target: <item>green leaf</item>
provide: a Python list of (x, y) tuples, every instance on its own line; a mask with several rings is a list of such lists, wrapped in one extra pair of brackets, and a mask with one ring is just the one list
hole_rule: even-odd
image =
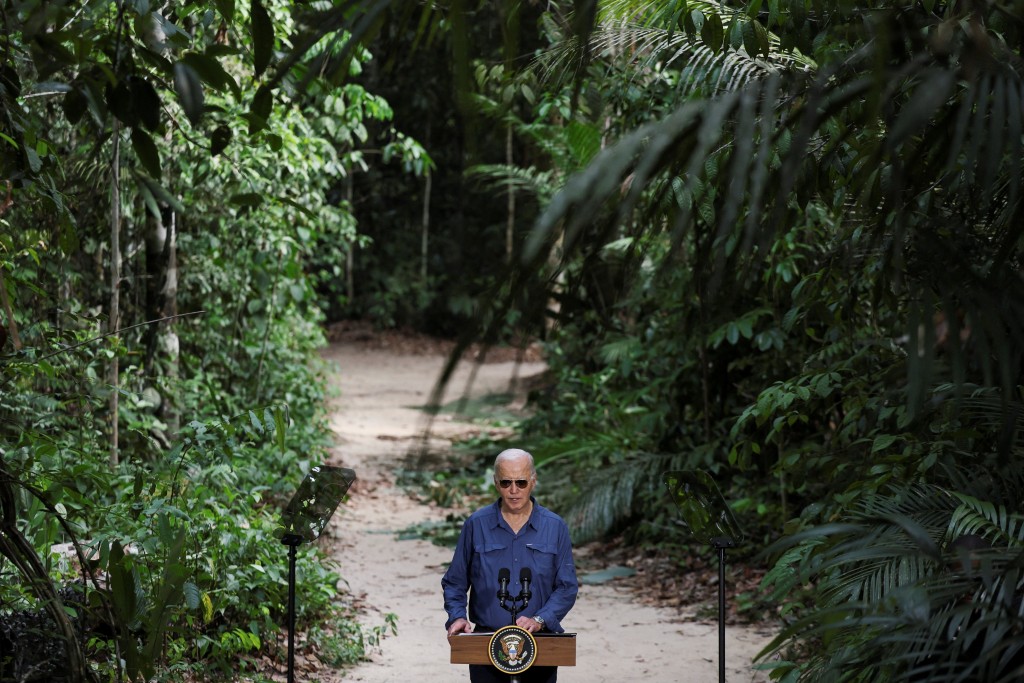
[(687, 31), (686, 20), (687, 22), (687, 15), (689, 14), (686, 0), (677, 0), (675, 8), (675, 14), (674, 23), (681, 31)]
[(238, 85), (235, 81), (225, 70), (219, 60), (210, 56), (203, 54), (190, 53), (182, 57), (181, 61), (194, 69), (202, 81), (218, 90), (229, 88), (233, 91), (238, 92)]
[(216, 128), (211, 135), (211, 156), (216, 156), (225, 150), (233, 137), (233, 131), (226, 125), (221, 125)]
[(249, 133), (254, 134), (260, 130), (266, 128), (266, 122), (270, 117), (273, 105), (273, 92), (268, 86), (261, 86), (257, 91), (254, 97), (250, 111), (251, 112)]
[(105, 98), (109, 109), (118, 120), (130, 127), (134, 126), (138, 124), (138, 116), (133, 104), (131, 90), (125, 78), (112, 87), (107, 87), (105, 93)]
[(717, 13), (713, 13), (706, 17), (703, 25), (700, 30), (701, 38), (705, 45), (713, 51), (718, 52), (722, 47), (724, 39), (724, 29), (721, 17)]
[(931, 70), (906, 102), (891, 129), (888, 139), (891, 148), (900, 144), (908, 137), (917, 133), (933, 116), (938, 108), (946, 103), (957, 77), (954, 72), (944, 68)]
[(234, 0), (215, 0), (215, 4), (219, 13), (224, 20), (230, 24), (234, 20), (235, 4)]
[(138, 592), (133, 571), (127, 566), (130, 562), (119, 541), (111, 545), (108, 566), (111, 601), (117, 618), (116, 622), (119, 626), (118, 641), (122, 649), (122, 655), (126, 661), (127, 667), (133, 678), (140, 665), (140, 654), (137, 642), (128, 630), (137, 619), (138, 605)]
[(129, 87), (132, 98), (132, 103), (139, 120), (148, 130), (153, 131), (160, 127), (161, 102), (158, 94), (152, 83), (142, 78), (134, 77), (129, 80)]
[(755, 20), (750, 22), (753, 29), (757, 45), (755, 52), (750, 56), (755, 57), (758, 51), (767, 59), (770, 54), (770, 42), (768, 33), (764, 26), (759, 21)]
[[(145, 183), (140, 182), (138, 186), (138, 191), (142, 198), (147, 210), (148, 210), (153, 217), (161, 218), (161, 210), (158, 202), (156, 198)], [(140, 175), (139, 177), (144, 177)]]
[(209, 622), (213, 617), (213, 603), (208, 593), (203, 592), (201, 597), (203, 609), (203, 616), (204, 622)]
[(571, 152), (581, 167), (586, 165), (600, 151), (601, 137), (600, 130), (595, 126), (572, 120), (566, 128), (567, 141)]
[(189, 120), (193, 125), (197, 125), (201, 118), (204, 106), (204, 95), (200, 78), (194, 69), (186, 63), (179, 61), (174, 66), (174, 80), (175, 88), (182, 106)]
[(190, 609), (195, 610), (200, 607), (202, 600), (202, 592), (194, 582), (190, 581), (186, 581), (183, 586), (183, 593), (187, 607)]
[(160, 542), (165, 545), (171, 545), (175, 538), (175, 531), (171, 524), (169, 516), (165, 511), (157, 515), (157, 532)]
[(146, 171), (154, 178), (160, 178), (161, 172), (159, 153), (155, 144), (147, 132), (137, 127), (132, 129), (131, 138), (133, 148), (136, 154)]
[(170, 623), (166, 616), (171, 605), (183, 599), (183, 585), (188, 576), (188, 570), (181, 562), (187, 532), (182, 527), (174, 539), (167, 546), (167, 552), (163, 566), (164, 570), (149, 614), (145, 644), (142, 670), (147, 681), (153, 676), (160, 649), (165, 645), (164, 634)]
[(789, 17), (793, 28), (800, 28), (805, 22), (807, 18), (806, 0), (790, 0), (789, 5)]
[(248, 206), (252, 207), (260, 205), (263, 201), (263, 195), (258, 193), (240, 193), (231, 196), (230, 203), (240, 206)]
[(78, 84), (74, 86), (66, 93), (62, 99), (61, 105), (64, 113), (69, 122), (76, 125), (88, 108), (88, 100)]
[(759, 51), (759, 46), (754, 28), (755, 21), (748, 21), (743, 23), (742, 28), (742, 38), (743, 46), (748, 55), (753, 58), (756, 57)]
[(35, 173), (39, 172), (42, 167), (42, 161), (35, 149), (31, 147), (25, 146), (24, 152), (30, 168)]
[(250, 410), (248, 413), (251, 425), (255, 432), (262, 434), (264, 431), (264, 426), (254, 411)]
[(739, 16), (734, 15), (725, 26), (725, 42), (729, 48), (735, 51), (739, 51), (744, 44), (744, 28), (749, 22), (745, 21), (741, 21)]
[(274, 406), (273, 417), (275, 428), (275, 439), (280, 450), (284, 453), (286, 441), (285, 441), (287, 422), (287, 406), (278, 405)]
[(267, 11), (259, 0), (251, 0), (252, 35), (254, 48), (254, 70), (257, 78), (263, 74), (270, 62), (274, 44), (274, 29), (269, 15)]
[(889, 434), (884, 434), (875, 438), (872, 445), (872, 453), (878, 452), (884, 450), (897, 440), (898, 436)]
[(705, 20), (703, 13), (699, 10), (695, 9), (683, 14), (682, 27), (689, 37), (693, 38), (698, 32), (703, 25)]
[(308, 206), (287, 197), (280, 197), (276, 200), (281, 203), (296, 209), (311, 219), (317, 218), (317, 212), (313, 210)]
[(180, 214), (186, 213), (186, 209), (179, 199), (166, 190), (163, 186), (153, 179), (140, 174), (135, 174), (137, 181), (141, 184), (145, 185), (146, 189), (155, 197), (162, 201)]

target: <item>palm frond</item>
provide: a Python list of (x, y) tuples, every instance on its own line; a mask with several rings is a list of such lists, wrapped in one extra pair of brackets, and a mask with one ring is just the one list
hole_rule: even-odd
[(490, 186), (499, 188), (505, 191), (526, 192), (532, 194), (542, 201), (547, 201), (554, 192), (555, 183), (553, 171), (543, 171), (533, 168), (526, 168), (497, 164), (481, 164), (470, 168), (465, 172), (468, 178), (478, 180)]
[(850, 524), (828, 525), (807, 530), (780, 544), (781, 561), (766, 577), (766, 587), (778, 589), (813, 581), (817, 605), (798, 616), (761, 655), (779, 651), (799, 641), (824, 643), (802, 667), (801, 680), (860, 680), (848, 673), (854, 665), (871, 674), (864, 680), (1012, 680), (1024, 658), (1024, 635), (1021, 631), (1024, 543), (1020, 512), (965, 493), (930, 485), (920, 484), (892, 490), (869, 500), (848, 513)]
[[(639, 508), (639, 501), (644, 494), (660, 486), (660, 473), (665, 466), (665, 459), (661, 456), (642, 453), (634, 453), (617, 462), (605, 463), (588, 471), (574, 470), (572, 498), (563, 506), (562, 515), (570, 528), (575, 543), (582, 543), (602, 537), (622, 527), (623, 523), (633, 517)], [(596, 443), (592, 441), (585, 445), (581, 442), (580, 446), (593, 455), (596, 450)], [(568, 451), (563, 451), (556, 457), (567, 457)]]
[[(714, 49), (685, 33), (662, 27), (621, 21), (601, 24), (592, 32), (589, 51), (621, 67), (637, 84), (652, 79), (664, 79), (666, 73), (676, 72), (680, 98), (699, 93), (706, 96), (738, 89), (751, 81), (784, 70), (808, 70), (814, 67), (813, 61), (795, 51), (781, 51), (777, 36), (769, 34), (770, 53), (766, 59), (750, 54), (743, 49)], [(572, 73), (570, 66), (579, 62), (580, 45), (574, 40), (564, 40), (555, 44), (536, 58), (534, 67), (541, 79), (550, 83), (564, 82)]]

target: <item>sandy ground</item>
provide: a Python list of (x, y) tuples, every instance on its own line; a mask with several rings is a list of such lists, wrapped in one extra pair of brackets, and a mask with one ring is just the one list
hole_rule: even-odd
[[(397, 532), (424, 521), (443, 519), (446, 511), (418, 503), (395, 485), (396, 470), (408, 464), (407, 456), (421, 434), (425, 422), (419, 407), (426, 403), (445, 360), (437, 356), (402, 355), (352, 344), (334, 343), (323, 354), (337, 366), (333, 381), (341, 394), (333, 403), (332, 427), (338, 436), (334, 463), (354, 468), (358, 477), (348, 502), (337, 512), (327, 531), (333, 538), (342, 575), (366, 609), (361, 622), (370, 627), (381, 625), (387, 612), (398, 615), (398, 635), (387, 637), (366, 663), (319, 678), (327, 683), (341, 681), (446, 683), (470, 680), (465, 666), (450, 665), (440, 581), (451, 551), (422, 540), (399, 540)], [(563, 623), (568, 631), (577, 633), (577, 666), (560, 668), (560, 683), (591, 683), (640, 681), (701, 683), (718, 681), (718, 624), (688, 621), (671, 610), (642, 605), (627, 589), (613, 582), (581, 586), (577, 603)], [(727, 681), (767, 681), (765, 674), (751, 670), (751, 659), (771, 637), (769, 632), (749, 626), (728, 626), (726, 633)], [(514, 376), (528, 376), (544, 369), (541, 364), (492, 363), (478, 366), (471, 394), (506, 393)], [(431, 432), (438, 448), (475, 427), (450, 420), (435, 422)], [(461, 364), (445, 396), (451, 400), (464, 394), (473, 364)]]

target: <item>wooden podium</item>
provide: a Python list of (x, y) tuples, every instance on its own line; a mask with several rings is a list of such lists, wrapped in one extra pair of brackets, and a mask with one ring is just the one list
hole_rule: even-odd
[[(533, 633), (537, 646), (535, 666), (576, 666), (576, 633)], [(451, 664), (461, 664), (490, 665), (489, 644), (494, 632), (462, 633), (448, 637), (451, 653)]]

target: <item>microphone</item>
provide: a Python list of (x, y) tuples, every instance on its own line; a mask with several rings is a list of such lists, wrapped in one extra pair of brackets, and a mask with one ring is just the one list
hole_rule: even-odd
[(523, 608), (527, 607), (529, 599), (533, 596), (530, 589), (530, 584), (532, 580), (532, 572), (530, 568), (525, 567), (521, 569), (520, 576), (520, 582), (522, 586), (520, 594), (523, 600)]
[(497, 598), (503, 602), (503, 601), (509, 597), (508, 588), (510, 580), (510, 572), (508, 568), (500, 568), (498, 574), (499, 588), (497, 592)]

